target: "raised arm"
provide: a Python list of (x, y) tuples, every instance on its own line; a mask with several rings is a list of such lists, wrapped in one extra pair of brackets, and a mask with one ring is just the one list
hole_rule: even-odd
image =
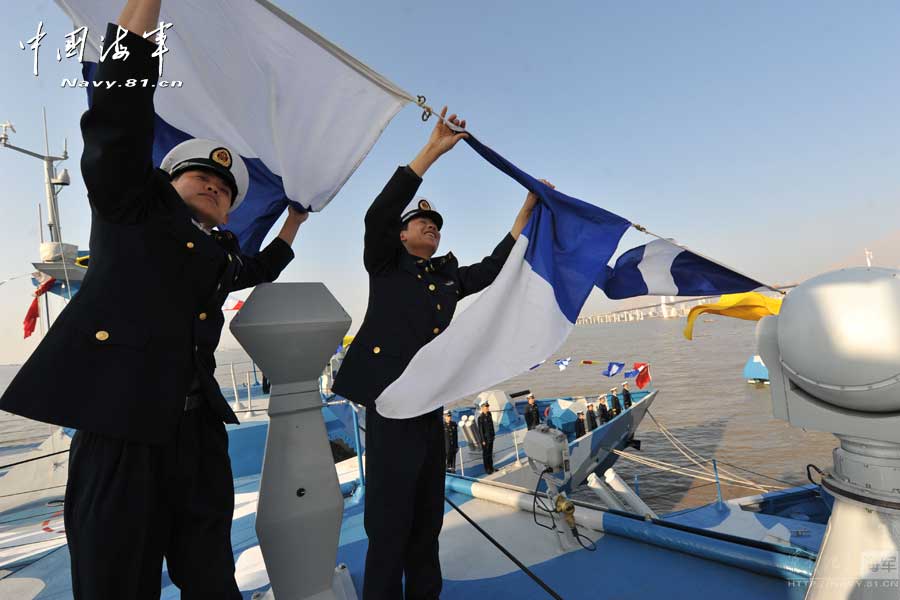
[(241, 255), (241, 266), (237, 274), (237, 278), (232, 286), (234, 290), (244, 289), (260, 284), (274, 281), (294, 257), (294, 253), (291, 247), (300, 226), (308, 217), (308, 212), (300, 212), (289, 206), (287, 218), (278, 235), (270, 244), (257, 255), (253, 257)]
[[(400, 225), (399, 221), (404, 208), (413, 198), (426, 171), (445, 153), (451, 149), (462, 139), (468, 136), (464, 133), (457, 133), (450, 129), (443, 120), (439, 120), (432, 131), (429, 140), (414, 159), (405, 167), (400, 167), (370, 207), (365, 217), (364, 264), (367, 271), (371, 273), (377, 272), (394, 260), (401, 247), (399, 237)], [(447, 119), (454, 124), (464, 128), (465, 120), (460, 121), (454, 113)], [(443, 107), (441, 114), (442, 119), (446, 116), (447, 107)]]
[(240, 255), (241, 264), (235, 280), (231, 286), (231, 290), (235, 291), (274, 281), (295, 256), (291, 247), (280, 238), (277, 237), (258, 254), (252, 257)]
[[(536, 194), (529, 192), (517, 215), (509, 234), (499, 243), (491, 254), (478, 263), (472, 265), (459, 268), (459, 274), (462, 297), (478, 292), (491, 284), (500, 272), (515, 243), (528, 221), (539, 199)], [(551, 188), (555, 187), (544, 179), (540, 180)]]
[(481, 261), (468, 266), (460, 267), (458, 271), (460, 283), (460, 298), (479, 292), (491, 284), (500, 272), (515, 243), (515, 239), (508, 233), (495, 248), (492, 253)]
[(393, 261), (402, 246), (399, 238), (401, 214), (404, 208), (413, 198), (422, 180), (410, 167), (399, 167), (370, 207), (365, 216), (364, 253), (364, 266), (369, 273), (377, 273)]
[(128, 0), (116, 23), (125, 29), (140, 36), (147, 32), (154, 30), (158, 24), (160, 13), (161, 0)]
[[(147, 196), (139, 192), (153, 172), (152, 153), (154, 118), (153, 94), (158, 78), (158, 59), (151, 56), (155, 49), (154, 44), (142, 37), (143, 32), (155, 29), (159, 15), (160, 0), (130, 0), (121, 13), (118, 24), (130, 32), (119, 42), (130, 53), (126, 59), (112, 60), (113, 52), (108, 53), (105, 60), (99, 64), (93, 80), (99, 83), (94, 89), (90, 108), (80, 120), (85, 145), (81, 161), (82, 172), (92, 205), (104, 218), (114, 221), (135, 221)], [(116, 42), (118, 27), (110, 23), (104, 38), (106, 47)], [(128, 87), (129, 79), (136, 85)]]
[[(510, 234), (514, 240), (517, 240), (530, 218), (534, 208), (537, 204), (540, 198), (534, 193), (529, 191), (523, 204), (518, 213), (511, 229)], [(555, 189), (555, 186), (545, 179), (539, 180), (552, 189)]]

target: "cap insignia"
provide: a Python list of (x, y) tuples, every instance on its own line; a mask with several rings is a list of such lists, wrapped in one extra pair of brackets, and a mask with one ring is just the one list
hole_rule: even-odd
[(232, 165), (232, 157), (230, 152), (227, 148), (219, 147), (213, 150), (210, 155), (211, 160), (227, 169), (230, 169)]

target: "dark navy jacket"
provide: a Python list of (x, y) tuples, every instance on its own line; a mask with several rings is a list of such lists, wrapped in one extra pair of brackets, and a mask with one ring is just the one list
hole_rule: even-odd
[[(184, 410), (185, 398), (196, 381), (213, 411), (226, 422), (238, 422), (213, 379), (215, 350), (225, 321), (221, 308), (229, 292), (274, 280), (293, 257), (291, 247), (277, 238), (256, 257), (241, 256), (236, 239), (229, 232), (206, 234), (192, 223), (191, 214), (163, 171), (152, 168), (152, 148), (154, 122), (153, 87), (96, 87), (91, 107), (80, 120), (85, 144), (81, 167), (91, 206), (90, 265), (79, 291), (61, 313), (0, 399), (0, 409), (36, 420), (144, 443), (165, 443), (171, 440)], [(147, 79), (156, 84), (159, 63), (150, 56), (156, 46), (131, 33), (124, 41), (131, 54), (126, 61), (108, 59), (99, 65), (96, 80)], [(115, 40), (116, 27), (110, 24), (105, 40)]]
[(401, 213), (414, 196), (422, 180), (408, 166), (399, 168), (370, 207), (365, 217), (364, 265), (369, 275), (369, 300), (364, 320), (343, 361), (332, 388), (335, 393), (370, 408), (384, 389), (400, 376), (417, 351), (447, 328), (452, 318), (458, 301), (468, 295), (476, 293), (490, 285), (499, 273), (514, 244), (512, 236), (507, 234), (490, 256), (473, 265), (460, 267), (452, 253), (428, 260), (417, 258), (406, 251), (399, 238)]
[(482, 414), (480, 413), (477, 420), (477, 426), (480, 433), (481, 440), (485, 443), (490, 443), (494, 441), (495, 437), (495, 430), (492, 415), (488, 414)]
[(525, 421), (528, 429), (531, 429), (540, 424), (541, 420), (539, 410), (537, 404), (526, 404), (524, 412)]
[(618, 396), (611, 393), (607, 394), (607, 402), (609, 406), (609, 411), (617, 415), (622, 412), (622, 407), (621, 402)]
[(595, 410), (588, 409), (586, 412), (586, 422), (588, 431), (592, 431), (598, 427), (597, 416)]
[(575, 436), (580, 437), (586, 434), (586, 423), (584, 419), (577, 418), (575, 422)]
[(603, 424), (609, 421), (611, 417), (608, 407), (598, 403), (597, 412), (600, 424)]
[(444, 422), (445, 436), (445, 451), (449, 454), (455, 453), (458, 448), (458, 424), (454, 421), (451, 420), (450, 423)]

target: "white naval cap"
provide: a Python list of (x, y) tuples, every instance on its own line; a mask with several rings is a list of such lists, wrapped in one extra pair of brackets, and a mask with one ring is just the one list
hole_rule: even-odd
[(427, 217), (433, 220), (439, 231), (442, 228), (443, 220), (441, 216), (436, 210), (432, 203), (423, 197), (416, 197), (407, 205), (401, 214), (401, 225), (416, 217)]
[(161, 162), (160, 168), (173, 177), (184, 171), (197, 169), (210, 171), (220, 176), (228, 183), (232, 190), (232, 203), (228, 213), (233, 212), (242, 202), (249, 186), (249, 175), (246, 165), (240, 155), (221, 143), (206, 139), (197, 138), (182, 142), (171, 149)]

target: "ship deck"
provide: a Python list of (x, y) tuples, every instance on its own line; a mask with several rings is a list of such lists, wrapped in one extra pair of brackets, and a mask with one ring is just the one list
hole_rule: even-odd
[[(450, 491), (447, 496), (530, 568), (563, 598), (611, 598), (622, 599), (719, 597), (781, 599), (802, 598), (806, 590), (804, 579), (794, 583), (614, 535), (584, 531), (596, 545), (594, 553), (581, 549), (562, 552), (554, 533), (536, 527), (529, 513)], [(0, 514), (0, 567), (6, 575), (0, 580), (0, 597), (23, 599), (71, 599), (68, 551), (61, 531), (61, 515), (49, 519), (36, 508), (59, 495), (49, 494), (18, 509)], [(440, 540), (440, 552), (444, 583), (442, 598), (498, 597), (531, 598), (548, 597), (546, 593), (487, 541), (448, 505)], [(235, 510), (232, 535), (238, 585), (247, 600), (270, 588), (255, 530), (256, 509), (260, 479), (258, 474), (235, 479)], [(347, 564), (358, 594), (362, 588), (367, 541), (363, 525), (363, 507), (358, 496), (346, 499), (337, 562)], [(33, 547), (36, 553), (16, 565), (6, 560), (11, 549), (24, 543)], [(177, 599), (181, 596), (164, 570), (162, 599)], [(354, 469), (345, 465), (343, 478), (352, 477)]]

